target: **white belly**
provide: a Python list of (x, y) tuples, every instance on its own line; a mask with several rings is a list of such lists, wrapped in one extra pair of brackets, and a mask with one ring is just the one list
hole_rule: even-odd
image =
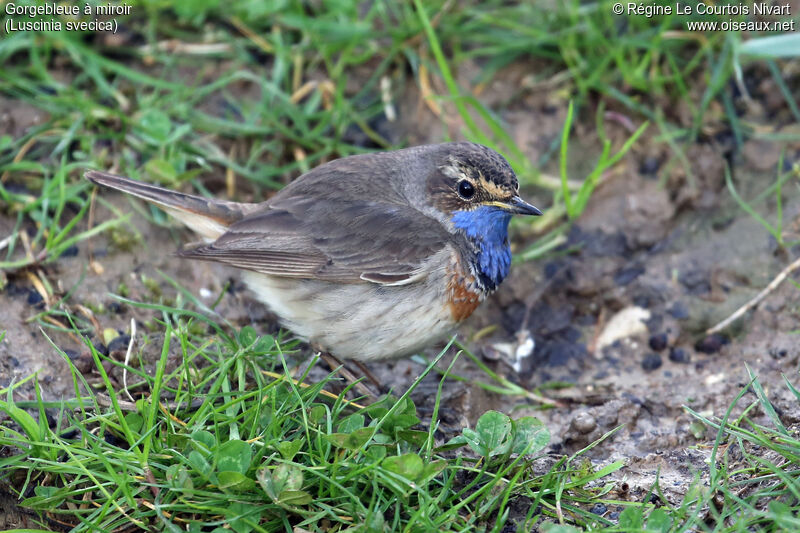
[(339, 358), (363, 360), (373, 360), (411, 355), (448, 334), (456, 324), (445, 301), (445, 273), (443, 269), (429, 274), (425, 279), (406, 285), (386, 286), (368, 282), (349, 284), (275, 277), (248, 271), (244, 272), (244, 279), (250, 288), (280, 319), (282, 324), (304, 340), (318, 345)]

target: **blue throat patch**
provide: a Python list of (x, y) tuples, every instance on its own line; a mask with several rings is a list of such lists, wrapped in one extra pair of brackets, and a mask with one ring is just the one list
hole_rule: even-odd
[(506, 211), (494, 206), (481, 206), (473, 210), (455, 212), (451, 219), (455, 227), (463, 230), (470, 241), (478, 245), (479, 251), (477, 255), (477, 269), (479, 273), (480, 281), (486, 290), (494, 290), (508, 274), (511, 261), (511, 253), (508, 241), (508, 225), (512, 215)]

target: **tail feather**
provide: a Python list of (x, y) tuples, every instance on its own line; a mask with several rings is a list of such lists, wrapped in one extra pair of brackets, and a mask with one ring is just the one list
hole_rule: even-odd
[(206, 198), (187, 194), (103, 172), (91, 170), (85, 173), (86, 178), (93, 183), (121, 191), (157, 205), (209, 241), (213, 241), (225, 232), (229, 226), (257, 208), (258, 204), (238, 203)]

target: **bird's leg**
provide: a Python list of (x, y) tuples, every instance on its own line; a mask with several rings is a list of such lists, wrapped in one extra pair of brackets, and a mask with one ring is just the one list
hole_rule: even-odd
[(354, 360), (355, 365), (359, 368), (362, 372), (377, 388), (379, 392), (383, 393), (385, 392), (383, 384), (379, 381), (375, 375), (371, 372), (365, 364), (358, 360)]
[(346, 380), (353, 384), (355, 389), (364, 396), (374, 401), (376, 398), (374, 394), (357, 378), (344, 366), (344, 364), (331, 354), (324, 351), (319, 351), (320, 357), (322, 359), (327, 363), (331, 371), (338, 370)]

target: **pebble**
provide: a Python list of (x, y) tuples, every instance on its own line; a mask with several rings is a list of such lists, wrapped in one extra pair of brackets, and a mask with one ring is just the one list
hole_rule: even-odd
[(94, 368), (94, 361), (90, 353), (87, 351), (77, 356), (73, 357), (68, 352), (76, 353), (71, 350), (64, 350), (70, 358), (77, 371), (83, 374), (90, 374)]
[(594, 417), (590, 414), (586, 412), (581, 412), (576, 414), (571, 423), (572, 428), (580, 434), (588, 434), (597, 428), (597, 423)]
[(575, 343), (563, 341), (557, 341), (544, 344), (539, 351), (537, 355), (547, 362), (548, 366), (562, 366), (567, 364), (570, 359), (582, 359), (587, 355), (587, 351), (585, 345), (580, 343)]
[(669, 356), (670, 361), (683, 364), (687, 364), (691, 361), (691, 357), (689, 353), (685, 350), (681, 348), (676, 348), (674, 347), (670, 349)]
[(652, 371), (662, 366), (662, 360), (661, 356), (656, 353), (647, 353), (641, 363), (642, 368), (646, 371)]
[(597, 336), (596, 346), (599, 354), (607, 346), (613, 345), (616, 341), (630, 337), (646, 334), (648, 331), (645, 322), (651, 318), (651, 312), (646, 309), (638, 307), (627, 307), (619, 311), (608, 320), (600, 334)]
[(653, 156), (649, 156), (642, 162), (639, 168), (640, 174), (647, 175), (655, 175), (658, 171), (661, 165), (661, 160), (658, 158)]
[(788, 354), (788, 350), (784, 349), (770, 348), (768, 351), (769, 355), (774, 359), (780, 359), (785, 358)]
[(651, 349), (658, 352), (664, 350), (667, 346), (668, 342), (668, 338), (667, 334), (662, 332), (651, 336), (649, 340), (649, 345)]
[(79, 251), (79, 249), (77, 245), (72, 245), (66, 249), (62, 252), (61, 257), (73, 257), (78, 255)]
[(42, 297), (39, 292), (33, 289), (29, 289), (27, 300), (27, 304), (39, 308), (44, 308), (44, 301)]
[(601, 503), (597, 503), (591, 508), (590, 512), (597, 515), (601, 515), (605, 514), (608, 510), (607, 506)]
[(104, 356), (108, 356), (109, 352), (108, 347), (101, 341), (97, 339), (92, 339), (92, 343), (96, 351), (100, 354)]
[(695, 350), (702, 353), (711, 354), (716, 353), (724, 345), (728, 343), (728, 340), (720, 334), (712, 334), (698, 341), (695, 345)]
[(116, 336), (109, 344), (107, 348), (109, 353), (120, 351), (123, 353), (127, 352), (127, 349), (130, 342), (130, 335), (124, 334)]

